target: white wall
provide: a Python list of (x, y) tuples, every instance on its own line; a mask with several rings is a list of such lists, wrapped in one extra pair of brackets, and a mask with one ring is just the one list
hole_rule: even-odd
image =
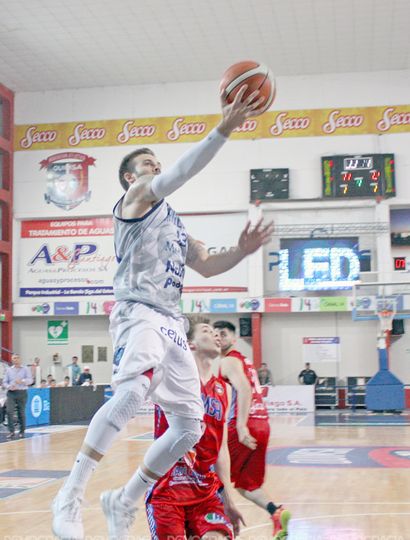
[[(291, 171), (291, 197), (300, 199), (320, 197), (321, 192), (320, 155), (333, 153), (395, 152), (397, 196), (393, 204), (410, 204), (410, 133), (377, 136), (367, 135), (240, 141), (230, 142), (205, 171), (169, 199), (171, 203), (181, 212), (243, 210), (248, 209), (249, 193), (249, 168), (289, 167)], [(19, 124), (60, 122), (218, 113), (217, 81), (203, 83), (165, 84), (151, 86), (102, 88), (17, 94), (15, 102), (15, 122)], [(347, 314), (264, 315), (263, 322), (263, 359), (269, 363), (274, 372), (275, 382), (293, 383), (302, 365), (301, 336), (341, 335), (341, 364), (314, 366), (321, 375), (369, 375), (376, 372), (375, 323), (353, 323)], [(278, 78), (278, 95), (273, 108), (277, 110), (407, 104), (409, 100), (410, 71)], [(44, 178), (39, 174), (38, 163), (44, 157), (46, 151), (18, 152), (15, 158), (15, 216), (20, 219), (58, 216), (67, 217), (110, 214), (114, 200), (122, 194), (116, 176), (116, 168), (125, 150), (117, 147), (86, 150), (105, 165), (99, 169), (93, 185), (94, 198), (91, 205), (83, 204), (67, 214), (50, 205), (44, 209)], [(55, 347), (50, 349), (45, 343), (45, 319), (24, 319), (15, 320), (15, 349), (20, 351), (25, 359), (36, 356), (44, 356), (50, 359)], [(72, 331), (70, 345), (61, 350), (68, 360), (83, 344), (108, 345), (107, 320), (99, 317), (70, 319)], [(282, 223), (302, 223), (334, 220), (347, 222), (374, 220), (374, 209), (356, 210), (346, 208), (336, 216), (332, 211), (308, 210), (300, 203), (300, 210), (277, 212), (276, 221)], [(407, 324), (407, 334), (392, 348), (392, 366), (397, 375), (410, 382), (409, 356), (410, 332)], [(165, 168), (190, 145), (186, 144), (153, 145)], [(108, 366), (94, 365), (96, 381), (106, 381), (109, 376)], [(249, 343), (243, 342), (244, 353), (249, 354)], [(388, 252), (382, 255), (389, 261), (392, 255)]]
[[(37, 356), (41, 358), (42, 375), (44, 379), (51, 371), (53, 353), (59, 352), (62, 358), (62, 366), (56, 366), (55, 371), (57, 382), (61, 381), (68, 372), (62, 368), (71, 363), (72, 356), (78, 356), (80, 367), (89, 366), (95, 383), (107, 383), (111, 380), (112, 362), (112, 346), (110, 337), (108, 333), (108, 318), (100, 316), (92, 317), (69, 317), (69, 340), (67, 345), (47, 345), (47, 320), (53, 320), (53, 318), (14, 318), (13, 326), (14, 342), (14, 350), (18, 351), (26, 363), (30, 363)], [(94, 345), (94, 362), (85, 364), (81, 363), (81, 345)], [(97, 362), (97, 346), (107, 348), (107, 362)]]
[[(263, 341), (263, 358), (272, 371), (275, 384), (297, 384), (297, 377), (304, 366), (302, 343), (303, 337), (340, 337), (340, 362), (311, 362), (311, 366), (319, 376), (330, 376), (345, 380), (347, 376), (372, 376), (378, 371), (378, 359), (376, 347), (377, 321), (352, 322), (349, 313), (293, 314), (264, 314), (262, 323)], [(390, 351), (390, 369), (406, 384), (410, 384), (410, 343), (408, 337), (410, 325), (407, 320), (406, 325), (407, 334), (399, 338), (394, 338)]]

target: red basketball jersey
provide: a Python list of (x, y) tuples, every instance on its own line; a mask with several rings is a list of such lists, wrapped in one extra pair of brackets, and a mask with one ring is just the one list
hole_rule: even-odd
[[(259, 382), (257, 372), (253, 365), (252, 361), (247, 358), (238, 351), (236, 350), (231, 350), (226, 356), (236, 357), (241, 363), (245, 374), (251, 386), (252, 392), (252, 400), (248, 418), (262, 419), (266, 420), (270, 418), (263, 400), (262, 391)], [(236, 423), (237, 415), (237, 391), (232, 386), (232, 401), (229, 413), (229, 423)]]
[[(201, 391), (205, 412), (204, 416), (205, 430), (202, 437), (193, 450), (178, 461), (167, 474), (156, 483), (149, 495), (151, 503), (159, 502), (184, 505), (194, 504), (200, 500), (204, 500), (213, 495), (220, 486), (220, 482), (213, 468), (218, 456), (221, 447), (225, 420), (228, 403), (228, 397), (226, 383), (213, 375), (206, 385), (201, 384)], [(166, 430), (168, 426), (165, 415), (160, 408), (156, 406), (155, 415), (155, 437), (162, 435)]]

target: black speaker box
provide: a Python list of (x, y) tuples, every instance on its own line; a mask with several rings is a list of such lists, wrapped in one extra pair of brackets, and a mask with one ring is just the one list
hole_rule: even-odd
[(252, 322), (251, 318), (247, 317), (242, 317), (244, 318), (239, 318), (239, 333), (240, 337), (252, 337)]
[(393, 319), (393, 321), (391, 335), (396, 335), (394, 336), (402, 335), (405, 333), (404, 324), (404, 320), (402, 319)]

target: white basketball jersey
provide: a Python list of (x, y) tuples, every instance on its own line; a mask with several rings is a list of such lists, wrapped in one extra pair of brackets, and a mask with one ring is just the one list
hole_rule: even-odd
[(139, 302), (152, 307), (165, 314), (174, 317), (181, 317), (180, 300), (182, 291), (188, 240), (184, 225), (173, 209), (163, 200), (157, 203), (143, 218), (131, 219), (121, 219), (121, 212), (122, 198), (114, 207), (114, 235), (115, 251), (119, 265), (114, 278), (114, 294), (117, 301), (128, 301)]

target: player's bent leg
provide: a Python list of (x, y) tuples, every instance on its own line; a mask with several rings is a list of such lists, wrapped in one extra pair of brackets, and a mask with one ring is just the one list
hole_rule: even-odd
[(133, 379), (128, 380), (119, 384), (114, 396), (97, 411), (90, 424), (83, 444), (68, 478), (53, 502), (53, 532), (59, 538), (83, 539), (84, 535), (81, 513), (81, 505), (87, 483), (98, 463), (113, 443), (119, 432), (137, 413), (144, 400), (150, 384), (150, 379), (143, 374)]
[(168, 419), (169, 427), (167, 431), (151, 445), (144, 457), (144, 462), (124, 487), (117, 490), (104, 492), (101, 496), (101, 503), (108, 522), (110, 540), (126, 538), (135, 518), (136, 506), (137, 501), (146, 491), (152, 485), (172, 467), (174, 463), (196, 444), (202, 435), (201, 423), (199, 419), (180, 417), (171, 414)]
[[(165, 474), (176, 462), (180, 458), (198, 442), (202, 435), (201, 419), (191, 418), (173, 415), (167, 416), (169, 427), (166, 432), (153, 443), (144, 456), (144, 463), (124, 487), (124, 501), (131, 503), (136, 501), (144, 494), (148, 487)], [(141, 474), (144, 478), (141, 482)]]

